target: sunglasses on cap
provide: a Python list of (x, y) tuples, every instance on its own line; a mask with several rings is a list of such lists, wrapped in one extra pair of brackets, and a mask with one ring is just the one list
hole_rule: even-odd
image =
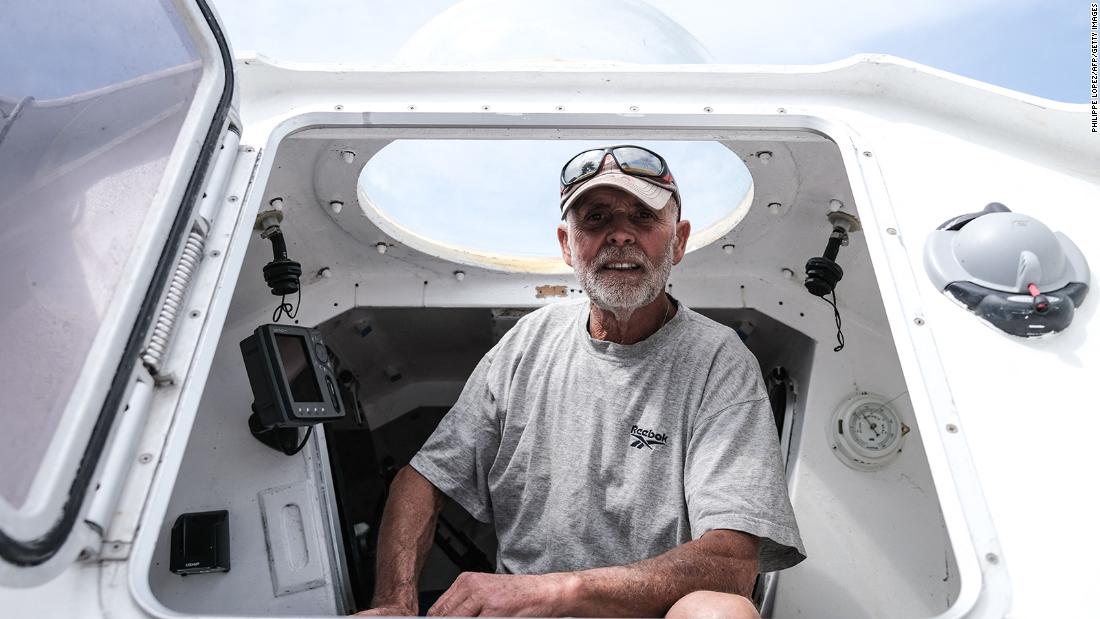
[(583, 151), (572, 158), (563, 166), (560, 178), (562, 189), (584, 181), (598, 174), (605, 156), (610, 153), (620, 170), (625, 174), (652, 179), (655, 184), (662, 185), (674, 184), (667, 164), (661, 156), (654, 152), (642, 147), (631, 145), (617, 145)]

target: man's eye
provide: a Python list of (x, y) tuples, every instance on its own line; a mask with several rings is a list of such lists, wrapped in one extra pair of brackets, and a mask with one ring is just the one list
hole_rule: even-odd
[(602, 221), (603, 217), (603, 213), (600, 213), (591, 213), (586, 216), (586, 221), (595, 222)]

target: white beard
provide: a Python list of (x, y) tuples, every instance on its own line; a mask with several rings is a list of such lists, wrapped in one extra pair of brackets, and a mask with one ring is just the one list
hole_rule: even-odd
[[(641, 250), (635, 246), (620, 248), (605, 246), (590, 263), (574, 262), (575, 273), (580, 284), (594, 304), (601, 309), (613, 313), (621, 321), (626, 321), (638, 309), (652, 302), (663, 292), (671, 271), (676, 238), (674, 233), (656, 265), (652, 264)], [(620, 277), (614, 272), (603, 269), (603, 265), (621, 261), (640, 263), (644, 277), (639, 281), (628, 281), (627, 276)], [(571, 234), (570, 248), (574, 257), (578, 254)]]

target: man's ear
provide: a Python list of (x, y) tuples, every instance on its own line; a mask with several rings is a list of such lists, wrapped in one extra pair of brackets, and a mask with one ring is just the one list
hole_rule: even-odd
[(557, 235), (561, 249), (563, 261), (572, 268), (572, 258), (569, 243), (567, 226), (564, 222), (558, 225), (557, 231)]
[(690, 221), (686, 220), (682, 220), (676, 223), (676, 241), (674, 249), (673, 264), (677, 264), (681, 261), (685, 254), (687, 241), (690, 235), (691, 227)]

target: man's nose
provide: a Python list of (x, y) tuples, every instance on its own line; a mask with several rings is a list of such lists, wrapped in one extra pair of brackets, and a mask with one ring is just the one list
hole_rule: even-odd
[(622, 217), (615, 217), (610, 231), (607, 237), (607, 242), (612, 245), (618, 246), (633, 245), (636, 241), (636, 235), (635, 231), (628, 221), (628, 218)]

